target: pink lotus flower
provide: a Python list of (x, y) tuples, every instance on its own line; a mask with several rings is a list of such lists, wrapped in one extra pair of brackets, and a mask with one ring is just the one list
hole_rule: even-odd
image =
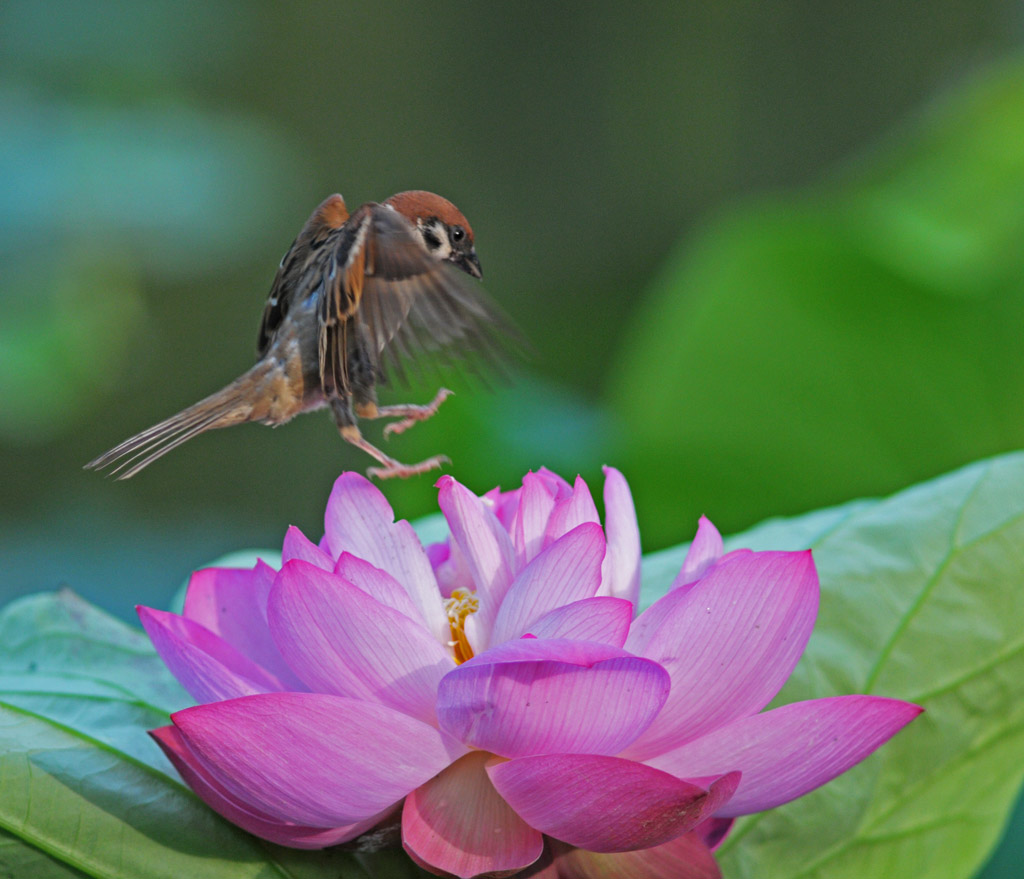
[(585, 482), (570, 485), (547, 471), (525, 476), (521, 489), (478, 497), (447, 475), (439, 481), (440, 504), (451, 530), (450, 541), (424, 549), (408, 521), (397, 521), (380, 491), (358, 474), (342, 474), (331, 493), (319, 546), (292, 527), (286, 535), (280, 572), (260, 562), (252, 570), (208, 569), (192, 575), (182, 616), (140, 607), (141, 620), (165, 663), (200, 704), (172, 714), (172, 724), (152, 733), (187, 783), (217, 812), (256, 835), (292, 847), (319, 848), (351, 840), (379, 825), (400, 823), (402, 844), (415, 861), (437, 874), (566, 877), (642, 875), (654, 879), (694, 879), (719, 875), (711, 850), (726, 834), (734, 817), (778, 806), (825, 783), (871, 753), (919, 713), (918, 706), (884, 698), (854, 695), (808, 701), (761, 712), (789, 676), (804, 649), (816, 617), (819, 582), (809, 553), (737, 551), (723, 555), (720, 535), (705, 518), (669, 593), (637, 617), (641, 548), (631, 496), (621, 473), (606, 471), (604, 530)]

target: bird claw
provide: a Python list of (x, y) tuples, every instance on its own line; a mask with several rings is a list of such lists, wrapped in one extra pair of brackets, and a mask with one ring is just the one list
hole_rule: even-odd
[(362, 450), (371, 456), (383, 466), (367, 468), (367, 476), (382, 479), (400, 477), (404, 478), (424, 473), (439, 468), (445, 463), (450, 463), (450, 459), (443, 455), (437, 455), (415, 464), (406, 465), (387, 455), (366, 440), (360, 433), (356, 425), (345, 425), (340, 428), (341, 437), (347, 442)]
[(393, 434), (400, 434), (407, 430), (420, 421), (426, 420), (435, 414), (440, 406), (453, 392), (446, 388), (441, 388), (430, 403), (423, 405), (408, 405), (384, 407), (380, 407), (379, 414), (385, 417), (389, 415), (404, 416), (400, 421), (387, 424), (383, 430), (383, 436), (386, 440)]
[(436, 455), (415, 464), (406, 465), (392, 459), (383, 467), (371, 467), (366, 471), (368, 476), (372, 478), (385, 479), (398, 477), (406, 478), (428, 472), (434, 469), (440, 469), (445, 463), (450, 463), (450, 459), (443, 455)]
[(387, 424), (383, 429), (383, 437), (386, 441), (393, 434), (397, 435), (402, 433), (417, 423), (418, 421), (424, 419), (408, 416), (400, 421)]

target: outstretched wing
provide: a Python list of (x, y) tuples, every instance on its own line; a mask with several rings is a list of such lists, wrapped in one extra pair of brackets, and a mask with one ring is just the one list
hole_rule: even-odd
[(448, 263), (438, 260), (425, 249), (404, 217), (386, 206), (368, 203), (353, 215), (326, 271), (327, 293), (321, 304), (320, 340), (321, 376), (325, 393), (349, 393), (357, 382), (351, 371), (364, 363), (376, 382), (386, 382), (392, 374), (405, 383), (405, 365), (417, 363), (422, 354), (432, 354), (443, 364), (466, 367), (474, 371), (480, 360), (493, 371), (501, 372), (501, 362), (518, 337), (510, 322), (471, 277)]
[(292, 306), (312, 294), (323, 281), (323, 266), (326, 255), (332, 253), (349, 217), (342, 195), (334, 194), (326, 199), (315, 209), (282, 259), (272, 285), (262, 317), (257, 345), (258, 356), (262, 357), (271, 345), (274, 335)]

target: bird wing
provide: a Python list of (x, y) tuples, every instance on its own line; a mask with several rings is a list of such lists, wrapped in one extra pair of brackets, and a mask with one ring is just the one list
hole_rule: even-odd
[(293, 305), (309, 296), (324, 282), (322, 266), (333, 250), (332, 245), (341, 237), (349, 216), (343, 198), (335, 193), (323, 201), (313, 212), (282, 259), (272, 285), (262, 316), (257, 345), (258, 356), (262, 357), (270, 347), (275, 334)]
[(448, 366), (464, 365), (475, 371), (478, 359), (499, 373), (510, 342), (517, 338), (511, 323), (469, 275), (432, 256), (417, 238), (409, 222), (395, 210), (379, 204), (367, 204), (354, 214), (334, 253), (336, 259), (328, 266), (326, 292), (320, 311), (320, 366), (324, 393), (349, 393), (353, 385), (349, 371), (353, 363), (366, 362), (375, 382), (386, 382), (391, 373), (406, 384), (405, 363), (418, 363), (420, 354), (429, 353)]

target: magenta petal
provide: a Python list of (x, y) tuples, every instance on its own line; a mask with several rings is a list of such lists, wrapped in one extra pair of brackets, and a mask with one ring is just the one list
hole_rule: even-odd
[(496, 789), (524, 820), (546, 835), (592, 852), (620, 852), (663, 844), (697, 826), (732, 795), (739, 778), (738, 773), (723, 777), (708, 789), (642, 764), (616, 757), (587, 754), (547, 754), (490, 763), (487, 768)]
[(713, 816), (696, 827), (693, 832), (699, 835), (709, 849), (713, 851), (723, 842), (735, 823), (735, 818), (722, 818)]
[(289, 669), (273, 643), (266, 623), (266, 604), (276, 571), (260, 560), (252, 570), (220, 568), (209, 568), (195, 572), (190, 579), (182, 615), (209, 630), (237, 649), (240, 653), (270, 672), (286, 685), (284, 689), (305, 689)]
[(581, 477), (577, 476), (570, 496), (557, 500), (549, 519), (544, 538), (544, 546), (548, 545), (581, 524), (589, 522), (600, 524), (597, 510), (586, 482)]
[(429, 544), (425, 546), (425, 551), (436, 576), (437, 568), (448, 561), (450, 557), (450, 543), (446, 540)]
[(484, 768), (491, 755), (477, 751), (468, 754), (407, 796), (402, 812), (402, 839), (406, 851), (421, 865), (459, 877), (472, 877), (482, 875), (508, 875), (530, 865), (542, 854), (543, 842), (541, 834), (523, 821), (495, 790)]
[[(556, 752), (568, 753), (615, 754), (635, 739), (659, 712), (669, 690), (668, 674), (657, 664), (616, 650), (608, 645), (536, 639), (525, 639), (506, 643), (460, 666), (442, 680), (438, 693), (438, 716), (442, 729), (468, 745), (508, 757)], [(513, 645), (523, 652), (533, 651), (538, 659), (531, 661), (502, 661), (494, 654)], [(590, 657), (586, 664), (572, 664), (589, 651)], [(560, 659), (542, 659), (544, 655), (564, 656)]]
[(818, 578), (809, 552), (760, 552), (737, 555), (721, 561), (680, 597), (674, 592), (662, 599), (671, 609), (653, 633), (646, 629), (647, 641), (640, 651), (632, 630), (625, 649), (639, 652), (664, 666), (672, 677), (672, 692), (661, 714), (625, 756), (643, 760), (699, 737), (735, 719), (755, 713), (767, 704), (788, 678), (803, 651), (814, 624), (818, 602)]
[[(366, 561), (344, 551), (333, 568), (333, 573), (355, 586), (381, 604), (392, 608), (425, 626), (427, 625), (420, 610), (406, 591), (391, 575)], [(440, 595), (436, 602), (440, 606)], [(449, 633), (445, 631), (445, 638), (449, 637)]]
[(395, 710), (379, 704), (315, 693), (275, 693), (252, 696), (189, 708), (171, 715), (187, 746), (207, 774), (231, 796), (276, 820), (319, 827), (332, 827), (364, 821), (380, 813), (440, 771), (464, 751), (432, 727)]
[(698, 777), (738, 769), (743, 775), (734, 798), (715, 814), (721, 817), (731, 817), (773, 808), (815, 789), (861, 761), (918, 715), (923, 709), (907, 702), (863, 695), (850, 695), (794, 703), (754, 716), (741, 718), (701, 738), (649, 760), (649, 764), (683, 777)]
[(334, 568), (334, 561), (329, 554), (311, 541), (296, 526), (290, 526), (287, 530), (283, 543), (282, 552), (282, 565), (294, 559), (305, 561), (329, 571)]
[(318, 849), (338, 844), (355, 838), (371, 828), (386, 816), (387, 812), (353, 824), (328, 828), (307, 826), (276, 820), (234, 797), (210, 775), (188, 749), (178, 729), (172, 725), (150, 731), (150, 735), (154, 738), (185, 782), (208, 806), (233, 823), (253, 834), (280, 845), (303, 849)]
[(515, 554), (508, 534), (492, 512), (482, 500), (450, 476), (443, 476), (437, 483), (439, 490), (439, 504), (448, 522), (452, 538), (462, 552), (479, 595), (480, 605), (478, 612), (471, 617), (478, 641), (472, 645), (478, 653), (487, 648), (497, 611), (512, 582)]
[(140, 620), (155, 648), (169, 669), (188, 692), (199, 702), (214, 702), (241, 696), (287, 689), (278, 678), (240, 653), (231, 645), (199, 624), (171, 613), (140, 606), (137, 610)]
[(597, 594), (623, 598), (629, 601), (636, 607), (639, 599), (641, 554), (640, 535), (633, 500), (626, 480), (617, 469), (605, 466), (603, 470), (604, 474), (605, 533), (607, 540), (607, 551), (603, 565), (601, 590)]
[(268, 608), (271, 631), (280, 650), (292, 669), (315, 691), (373, 701), (377, 701), (431, 724), (435, 722), (435, 703), (438, 683), (456, 665), (449, 652), (426, 631), (422, 624), (380, 603), (340, 577), (297, 559), (284, 565), (275, 582)]
[(659, 846), (640, 850), (617, 853), (598, 853), (567, 847), (557, 855), (557, 879), (721, 879), (721, 871), (698, 831), (691, 831)]
[(529, 633), (537, 638), (554, 639), (565, 639), (606, 643), (616, 647), (622, 647), (627, 637), (634, 608), (633, 604), (625, 599), (602, 596), (582, 600), (557, 608), (529, 626)]
[(544, 546), (544, 536), (551, 513), (555, 505), (555, 491), (544, 478), (531, 472), (524, 477), (519, 497), (519, 503), (510, 528), (517, 559), (518, 566), (522, 567), (534, 559)]
[[(517, 879), (563, 879), (554, 858), (552, 850), (554, 840), (546, 839), (543, 854), (528, 868), (516, 874)], [(570, 850), (570, 847), (566, 846), (566, 851)]]
[(336, 479), (325, 512), (325, 536), (331, 555), (337, 559), (344, 551), (364, 560), (389, 574), (403, 586), (419, 609), (429, 631), (441, 640), (447, 637), (448, 627), (447, 618), (437, 599), (437, 585), (427, 556), (412, 526), (405, 520), (394, 521), (394, 512), (380, 490), (360, 474), (348, 472)]
[(599, 526), (592, 523), (585, 523), (572, 530), (547, 547), (517, 575), (500, 607), (494, 624), (491, 643), (496, 644), (522, 635), (531, 625), (545, 614), (561, 606), (594, 596), (601, 582), (601, 568), (605, 550), (604, 536)]
[(713, 524), (706, 517), (701, 516), (696, 535), (688, 550), (681, 569), (671, 585), (670, 589), (675, 589), (682, 585), (695, 581), (715, 562), (723, 555), (723, 542), (720, 534)]

